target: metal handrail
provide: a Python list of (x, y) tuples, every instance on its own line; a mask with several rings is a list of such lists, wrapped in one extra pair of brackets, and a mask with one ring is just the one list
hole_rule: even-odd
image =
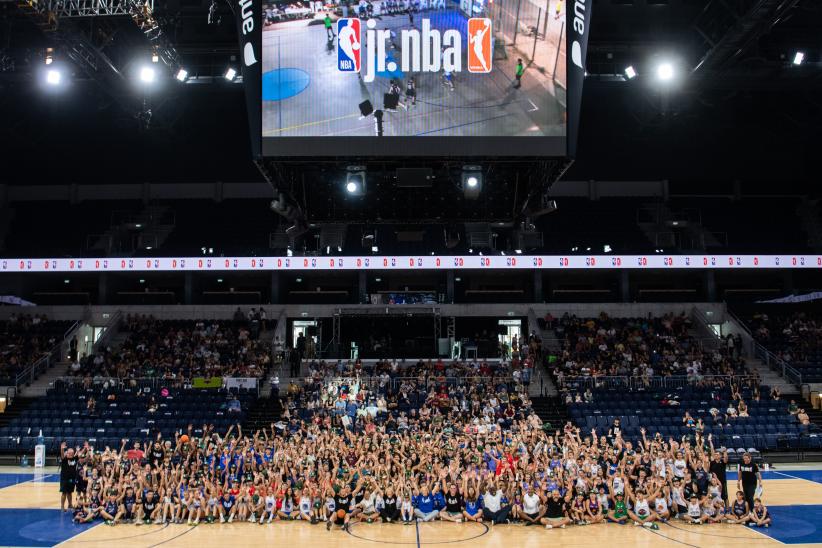
[(58, 357), (64, 341), (56, 344), (44, 355), (15, 376), (15, 388), (19, 387), (23, 384), (28, 382), (29, 384), (34, 381), (41, 371), (46, 370), (50, 365), (52, 359), (57, 353)]
[(759, 342), (754, 341), (754, 354), (773, 370), (779, 372), (782, 377), (799, 387), (803, 383), (802, 378), (802, 373), (797, 369), (793, 367), (786, 361), (776, 355)]
[(722, 381), (731, 384), (739, 384), (747, 382), (758, 382), (756, 375), (714, 375), (692, 376), (681, 375), (683, 376), (655, 376), (651, 377), (635, 376), (613, 376), (577, 377), (570, 379), (563, 379), (560, 384), (561, 389), (572, 388), (577, 390), (587, 388), (606, 388), (636, 390), (659, 389), (677, 389), (701, 383), (712, 383)]
[(728, 310), (728, 314), (739, 324), (752, 341), (752, 354), (764, 362), (771, 369), (776, 371), (784, 378), (799, 387), (802, 383), (802, 375), (800, 371), (792, 366), (785, 360), (777, 356), (766, 347), (757, 341), (753, 333), (745, 322), (732, 311)]

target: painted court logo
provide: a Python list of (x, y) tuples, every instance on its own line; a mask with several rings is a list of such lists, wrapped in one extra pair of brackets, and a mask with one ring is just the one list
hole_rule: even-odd
[(343, 18), (338, 20), (337, 25), (338, 47), (338, 70), (345, 72), (359, 72), (361, 67), (361, 23), (359, 19), (355, 18)]
[(472, 18), (468, 20), (468, 40), (469, 44), (468, 55), (468, 70), (472, 73), (490, 73), (492, 66), (492, 46), (491, 33), (492, 23), (490, 19), (486, 18)]

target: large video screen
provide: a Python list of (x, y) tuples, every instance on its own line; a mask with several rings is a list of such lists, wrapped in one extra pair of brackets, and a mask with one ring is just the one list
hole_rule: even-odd
[(393, 155), (562, 156), (566, 154), (567, 117), (566, 38), (566, 3), (562, 0), (367, 0), (339, 4), (309, 0), (262, 2), (262, 74), (261, 85), (263, 154), (267, 156), (340, 155)]

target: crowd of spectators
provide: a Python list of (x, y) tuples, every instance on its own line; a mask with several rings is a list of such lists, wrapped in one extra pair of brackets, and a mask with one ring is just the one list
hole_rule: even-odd
[(552, 372), (561, 388), (569, 380), (581, 378), (609, 376), (627, 376), (647, 379), (656, 376), (682, 376), (695, 380), (708, 375), (738, 375), (746, 373), (745, 362), (733, 346), (719, 345), (712, 349), (707, 349), (689, 333), (691, 321), (688, 316), (670, 314), (660, 317), (636, 318), (613, 318), (603, 313), (598, 318), (580, 318), (567, 314), (552, 323), (562, 346), (561, 353), (552, 360)]
[(253, 338), (247, 321), (220, 321), (214, 320), (180, 321), (158, 320), (150, 316), (129, 316), (124, 319), (123, 329), (128, 335), (118, 348), (107, 348), (72, 363), (67, 372), (68, 376), (129, 378), (148, 377), (158, 377), (183, 384), (195, 377), (263, 377), (271, 361), (270, 345)]
[(815, 315), (803, 312), (795, 312), (784, 315), (770, 315), (766, 313), (758, 313), (753, 315), (749, 323), (751, 331), (755, 339), (761, 344), (789, 363), (796, 362), (815, 361), (817, 352), (822, 352), (822, 319)]
[(11, 314), (8, 320), (0, 323), (0, 382), (6, 383), (12, 379), (25, 368), (50, 353), (57, 344), (62, 341), (65, 330), (69, 327), (70, 322), (51, 321), (44, 315)]

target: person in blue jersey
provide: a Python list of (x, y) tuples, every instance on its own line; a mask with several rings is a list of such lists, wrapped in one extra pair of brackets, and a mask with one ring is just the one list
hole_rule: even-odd
[(751, 510), (748, 505), (743, 492), (740, 490), (736, 492), (736, 497), (726, 512), (725, 517), (727, 523), (736, 524), (744, 524), (748, 522), (750, 518), (750, 514)]
[(229, 523), (233, 522), (236, 512), (236, 498), (226, 489), (219, 498), (217, 502), (217, 506), (219, 517), (221, 523)]
[[(427, 522), (435, 520), (440, 513), (435, 506), (435, 497), (429, 488), (427, 484), (423, 484), (420, 488), (415, 481), (415, 490), (419, 491), (417, 495), (413, 497), (412, 501), (414, 509), (414, 515), (419, 522)], [(433, 487), (437, 492), (440, 488), (438, 483)]]

